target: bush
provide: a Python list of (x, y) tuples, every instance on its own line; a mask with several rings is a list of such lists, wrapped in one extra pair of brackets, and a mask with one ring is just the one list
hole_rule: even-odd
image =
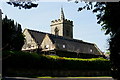
[(19, 51), (20, 52), (16, 51), (3, 51), (3, 73), (4, 71), (3, 75), (8, 74), (10, 69), (11, 70), (12, 70), (10, 73), (12, 73), (12, 71), (13, 71), (14, 74), (14, 70), (18, 70), (18, 71), (22, 69), (24, 69), (24, 71), (28, 70), (32, 70), (31, 71), (32, 74), (33, 70), (37, 71), (38, 70), (91, 70), (95, 71), (98, 70), (107, 71), (105, 70), (110, 71), (110, 61), (102, 58), (93, 58), (89, 59), (73, 58), (62, 57), (50, 55), (39, 55), (36, 53), (23, 52)]

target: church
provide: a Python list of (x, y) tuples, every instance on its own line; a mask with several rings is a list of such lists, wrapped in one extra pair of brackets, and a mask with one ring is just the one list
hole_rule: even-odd
[(81, 54), (84, 55), (95, 55), (102, 56), (103, 54), (99, 48), (98, 48), (96, 44), (87, 42), (85, 42), (82, 40), (73, 39), (73, 21), (66, 19), (64, 13), (63, 8), (61, 8), (60, 18), (57, 20), (55, 20), (51, 21), (51, 26), (50, 24), (51, 29), (51, 33), (47, 33), (39, 31), (27, 29), (24, 30), (23, 33), (25, 37), (25, 42), (22, 48), (22, 51), (39, 51), (45, 53), (54, 54), (62, 56), (66, 56), (71, 57), (76, 56)]

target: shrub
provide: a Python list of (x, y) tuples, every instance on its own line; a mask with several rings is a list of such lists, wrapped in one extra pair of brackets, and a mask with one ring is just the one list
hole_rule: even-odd
[(102, 58), (93, 58), (89, 59), (73, 58), (62, 57), (50, 55), (39, 55), (36, 53), (23, 52), (19, 51), (20, 52), (16, 51), (3, 51), (3, 70), (4, 74), (8, 74), (9, 73), (8, 70), (12, 69), (14, 74), (14, 70), (18, 70), (18, 71), (22, 69), (24, 69), (24, 71), (29, 70), (31, 70), (31, 73), (33, 72), (32, 70), (91, 70), (95, 71), (97, 70), (106, 71), (110, 71), (110, 61)]

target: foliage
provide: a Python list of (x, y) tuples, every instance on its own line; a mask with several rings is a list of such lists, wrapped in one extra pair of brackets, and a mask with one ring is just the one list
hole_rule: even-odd
[(105, 53), (105, 54), (110, 55), (110, 51), (108, 49)]
[(45, 55), (39, 55), (36, 53), (23, 52), (17, 51), (3, 51), (3, 73), (4, 71), (3, 75), (7, 74), (8, 70), (11, 69), (15, 69), (19, 70), (23, 69), (28, 70), (34, 69), (35, 70), (100, 70), (107, 71), (105, 70), (109, 71), (110, 69), (110, 64), (109, 60), (108, 60), (101, 58), (84, 59), (78, 58), (73, 58), (61, 57), (57, 56)]
[(6, 15), (5, 17), (2, 21), (2, 50), (21, 50), (22, 47), (24, 43), (24, 37), (22, 33), (21, 25), (17, 23), (15, 24), (14, 25), (14, 20), (8, 19)]
[(120, 51), (120, 37), (119, 39), (120, 35), (120, 25), (119, 27), (120, 19), (119, 21), (120, 14), (119, 10), (120, 6), (120, 2), (117, 2), (113, 3), (103, 3), (105, 4), (101, 3), (96, 3), (96, 8), (95, 10), (100, 13), (97, 15), (99, 25), (101, 22), (102, 27), (105, 31), (105, 34), (109, 34), (110, 36), (109, 43), (110, 47), (109, 48), (111, 55), (110, 54), (110, 59), (112, 63), (112, 67), (113, 77), (119, 80), (120, 78), (120, 59), (119, 61), (120, 57), (120, 53), (119, 55)]
[[(118, 2), (96, 2), (95, 4), (91, 2), (84, 2), (87, 4), (84, 6), (79, 8), (78, 11), (84, 10), (85, 9), (89, 10), (93, 9), (93, 12), (98, 14), (96, 16), (98, 21), (99, 22), (96, 22), (102, 26), (102, 30), (104, 30), (105, 31), (105, 35), (110, 35), (109, 42), (109, 49), (111, 54), (110, 55), (110, 59), (112, 63), (112, 68), (113, 78), (116, 78), (114, 79), (120, 80), (120, 53), (119, 55), (120, 51), (120, 41), (119, 43), (120, 39), (120, 25), (119, 27), (120, 19), (119, 21), (120, 13), (119, 9), (120, 7), (120, 1)], [(76, 0), (77, 3), (80, 1)]]
[(77, 58), (73, 58), (61, 57), (55, 56), (51, 55), (53, 56), (49, 55), (45, 55), (45, 57), (49, 58), (48, 59), (52, 60), (52, 63), (55, 63), (53, 65), (55, 66), (53, 66), (55, 70), (56, 68), (63, 69), (68, 69), (77, 70), (75, 69), (80, 70), (110, 70), (110, 65), (109, 60), (108, 60), (101, 58), (95, 58), (87, 59)]
[(69, 60), (78, 61), (100, 61), (98, 60), (103, 61), (109, 61), (109, 60), (102, 58), (92, 58), (88, 59), (76, 58), (70, 58), (64, 57), (60, 57), (56, 55), (42, 55), (48, 58), (59, 59)]
[(120, 51), (120, 41), (119, 43), (120, 39), (120, 25), (119, 27), (120, 19), (119, 21), (120, 14), (119, 10), (120, 6), (120, 2), (116, 3), (108, 3), (106, 4), (105, 15), (103, 16), (104, 24), (104, 28), (105, 28), (107, 33), (110, 34), (111, 38), (110, 37), (109, 42), (110, 48), (109, 49), (111, 53), (110, 55), (110, 59), (112, 63), (112, 67), (113, 77), (119, 80), (120, 78), (120, 53), (119, 55)]
[(10, 2), (6, 2), (10, 5), (14, 5), (12, 6), (17, 7), (20, 9), (22, 8), (26, 9), (30, 9), (34, 7), (35, 8), (39, 5), (36, 3), (31, 2), (33, 1), (12, 1), (14, 2), (8, 1)]

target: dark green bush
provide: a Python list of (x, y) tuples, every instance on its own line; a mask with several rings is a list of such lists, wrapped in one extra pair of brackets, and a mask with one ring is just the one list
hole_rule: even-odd
[[(14, 72), (14, 70), (18, 70), (18, 71), (22, 69), (25, 71), (28, 70), (32, 70), (30, 71), (35, 70), (95, 70), (93, 71), (97, 70), (101, 70), (106, 71), (106, 70), (110, 71), (110, 61), (102, 58), (96, 58), (88, 59), (72, 58), (61, 57), (57, 56), (39, 55), (36, 53), (23, 52), (19, 51), (20, 52), (16, 51), (3, 51), (3, 75), (8, 74), (10, 69), (13, 70), (13, 74)], [(10, 74), (12, 72), (11, 70)]]

